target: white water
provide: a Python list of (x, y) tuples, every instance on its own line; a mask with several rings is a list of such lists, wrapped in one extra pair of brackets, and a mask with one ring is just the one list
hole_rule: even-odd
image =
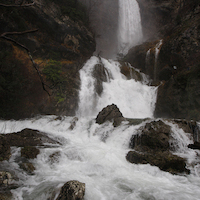
[[(120, 72), (120, 64), (117, 62), (112, 60), (108, 60), (101, 58), (101, 61), (106, 69), (106, 72), (108, 72), (108, 78), (107, 82), (103, 82), (103, 92), (100, 97), (95, 90), (95, 78), (91, 75), (93, 74), (94, 66), (100, 62), (98, 57), (91, 57), (80, 71), (81, 83), (79, 109), (77, 113), (78, 115), (83, 117), (88, 116), (95, 116), (105, 107), (113, 103), (117, 105), (124, 117), (131, 118), (149, 118), (153, 117), (153, 113), (155, 106), (157, 91), (157, 87), (151, 87), (144, 83), (138, 82), (133, 79), (127, 80), (125, 76)], [(147, 77), (144, 79), (147, 80)]]
[(130, 48), (138, 44), (142, 40), (143, 36), (142, 32), (141, 21), (140, 12), (138, 4), (136, 0), (119, 0), (119, 20), (118, 39), (118, 52), (121, 54), (126, 54)]
[[(73, 131), (69, 128), (73, 117), (65, 117), (61, 120), (56, 120), (56, 116), (44, 116), (44, 117), (19, 121), (0, 121), (0, 132), (8, 133), (21, 130), (24, 128), (29, 128), (36, 129), (48, 133), (50, 137), (54, 138), (62, 142), (62, 146), (40, 149), (41, 152), (33, 162), (36, 168), (35, 175), (31, 176), (27, 175), (21, 171), (18, 166), (14, 161), (19, 152), (19, 147), (9, 162), (9, 166), (14, 168), (20, 178), (23, 185), (19, 188), (13, 191), (16, 200), (47, 200), (53, 191), (58, 192), (59, 188), (66, 182), (70, 180), (78, 180), (86, 184), (86, 189), (85, 200), (179, 200), (199, 200), (200, 190), (199, 166), (197, 165), (194, 167), (191, 175), (184, 176), (172, 175), (170, 173), (164, 172), (155, 167), (148, 165), (137, 165), (126, 162), (125, 156), (129, 150), (129, 140), (133, 134), (137, 134), (137, 129), (142, 125), (132, 126), (124, 124), (117, 128), (114, 128), (111, 123), (100, 125), (96, 124), (93, 119), (89, 120), (85, 118), (79, 119)], [(183, 130), (171, 124), (174, 138), (180, 138), (176, 141), (178, 145), (177, 150), (177, 154), (181, 155), (189, 158), (189, 163), (195, 162), (198, 156), (195, 154), (199, 151), (190, 150), (186, 147), (190, 141), (188, 134), (184, 134)], [(49, 157), (54, 153), (58, 155), (53, 162)], [(5, 166), (8, 163), (4, 162)]]

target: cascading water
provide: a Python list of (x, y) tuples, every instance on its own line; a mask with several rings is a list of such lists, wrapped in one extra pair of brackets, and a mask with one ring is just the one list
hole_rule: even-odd
[(129, 49), (135, 45), (136, 45), (141, 41), (143, 37), (141, 24), (141, 20), (139, 8), (138, 4), (136, 0), (119, 0), (119, 19), (118, 38), (118, 53), (123, 55), (127, 53)]
[[(173, 142), (176, 147), (175, 153), (187, 159), (191, 166), (191, 174), (183, 176), (175, 175), (162, 171), (157, 167), (152, 166), (148, 164), (144, 165), (138, 165), (127, 162), (125, 157), (129, 149), (130, 138), (138, 133), (139, 127), (152, 120), (148, 119), (139, 125), (130, 125), (126, 122), (122, 123), (119, 127), (113, 127), (112, 123), (98, 125), (94, 119), (99, 111), (108, 104), (115, 103), (125, 117), (138, 118), (152, 118), (156, 97), (156, 87), (148, 86), (146, 82), (138, 82), (133, 79), (128, 80), (120, 71), (120, 64), (115, 61), (93, 56), (86, 63), (80, 72), (81, 85), (80, 92), (80, 100), (76, 123), (72, 130), (71, 125), (73, 118), (64, 116), (60, 120), (55, 116), (44, 116), (36, 118), (18, 121), (11, 120), (9, 121), (0, 120), (0, 132), (5, 134), (19, 131), (25, 128), (36, 129), (47, 134), (56, 140), (60, 141), (61, 145), (48, 147), (44, 148), (40, 148), (40, 154), (32, 162), (36, 169), (33, 175), (26, 174), (16, 162), (20, 154), (20, 148), (12, 147), (13, 154), (9, 160), (2, 162), (0, 167), (9, 170), (14, 171), (19, 179), (15, 181), (20, 185), (17, 189), (12, 190), (15, 200), (55, 200), (58, 195), (60, 187), (66, 182), (72, 180), (77, 180), (85, 183), (86, 187), (85, 200), (189, 200), (198, 200), (200, 196), (200, 175), (199, 166), (194, 163), (198, 160), (197, 151), (188, 150), (187, 145), (192, 142), (190, 136), (173, 124), (167, 121), (164, 122), (171, 126)], [(102, 93), (98, 94), (95, 87), (94, 68), (99, 65), (103, 66), (105, 70), (106, 81), (102, 82)], [(120, 47), (125, 53), (124, 48), (128, 49), (133, 43), (128, 47), (124, 45), (130, 42), (122, 31)], [(120, 0), (120, 5), (125, 10), (134, 5), (136, 1)], [(123, 22), (125, 16), (122, 15)]]
[[(101, 58), (101, 61), (105, 69), (108, 73), (109, 80), (107, 82), (103, 82), (103, 91), (100, 96), (96, 93), (95, 88), (95, 79), (93, 76), (94, 68), (99, 62), (99, 57), (92, 57), (87, 62), (80, 72), (81, 82), (79, 109), (77, 113), (80, 116), (94, 116), (106, 106), (113, 103), (117, 105), (125, 117), (130, 118), (142, 118), (153, 117), (153, 113), (155, 105), (156, 99), (157, 87), (151, 87), (141, 82), (138, 82), (133, 79), (128, 80), (120, 71), (120, 63), (112, 60), (108, 60)], [(144, 78), (145, 81), (148, 78)]]

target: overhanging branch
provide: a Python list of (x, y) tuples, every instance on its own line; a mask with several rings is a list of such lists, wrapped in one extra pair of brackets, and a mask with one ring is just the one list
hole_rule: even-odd
[(49, 92), (46, 90), (45, 86), (49, 86), (46, 84), (45, 84), (40, 72), (37, 65), (33, 59), (32, 55), (31, 54), (29, 49), (25, 46), (13, 39), (9, 37), (6, 36), (9, 35), (20, 35), (24, 34), (31, 33), (38, 31), (37, 29), (33, 30), (29, 30), (22, 32), (6, 32), (0, 35), (0, 38), (2, 38), (8, 41), (10, 41), (24, 49), (25, 49), (33, 65), (33, 66), (37, 72), (38, 75), (42, 84), (43, 90), (50, 96)]
[(20, 5), (14, 4), (10, 4), (12, 5), (6, 4), (4, 4), (0, 3), (0, 6), (7, 7), (27, 7), (35, 5), (35, 2), (27, 4), (20, 4), (22, 5), (18, 4)]

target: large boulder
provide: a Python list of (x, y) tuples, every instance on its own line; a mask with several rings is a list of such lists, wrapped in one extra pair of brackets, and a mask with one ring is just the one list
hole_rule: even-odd
[(129, 151), (126, 157), (127, 161), (137, 164), (139, 163), (142, 164), (150, 164), (159, 167), (161, 170), (169, 172), (173, 174), (186, 173), (190, 172), (186, 169), (186, 160), (176, 155), (173, 155), (171, 151), (170, 143), (170, 139), (172, 139), (171, 134), (171, 130), (170, 126), (164, 123), (164, 122), (160, 120), (158, 121), (153, 121), (140, 128), (137, 135), (133, 135), (130, 142), (130, 147), (135, 150), (133, 151)]
[(75, 181), (70, 181), (66, 183), (63, 185), (59, 194), (59, 195), (56, 200), (82, 200), (84, 199), (85, 191), (85, 183), (82, 183), (78, 181), (73, 180)]
[(107, 121), (112, 121), (114, 126), (115, 126), (115, 127), (120, 125), (123, 120), (125, 120), (125, 119), (119, 109), (115, 104), (111, 104), (113, 105), (108, 105), (108, 106), (102, 109), (102, 111), (100, 111), (96, 118), (96, 123), (101, 124), (105, 123)]
[(41, 133), (40, 131), (36, 130), (34, 130), (26, 128), (21, 131), (14, 133), (7, 134), (1, 135), (9, 144), (10, 146), (25, 147), (29, 146), (29, 148), (26, 148), (27, 150), (31, 148), (30, 146), (45, 146), (44, 143), (48, 143), (53, 145), (56, 144), (61, 144), (47, 136), (45, 133)]
[(171, 152), (167, 151), (162, 152), (158, 152), (154, 154), (145, 154), (134, 151), (129, 151), (126, 157), (127, 160), (132, 163), (137, 164), (148, 164), (159, 167), (161, 170), (172, 173), (173, 174), (186, 173), (190, 172), (186, 169), (186, 164), (184, 159), (176, 155), (173, 155)]

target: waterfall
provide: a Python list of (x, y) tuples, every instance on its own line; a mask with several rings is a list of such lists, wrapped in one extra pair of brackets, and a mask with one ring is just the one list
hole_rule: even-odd
[[(31, 119), (17, 120), (0, 120), (0, 133), (4, 134), (21, 131), (26, 128), (34, 129), (46, 134), (54, 140), (59, 141), (60, 145), (48, 146), (49, 145), (39, 147), (40, 153), (37, 158), (28, 160), (35, 168), (34, 175), (25, 172), (20, 166), (21, 163), (28, 161), (21, 157), (21, 147), (12, 147), (12, 155), (8, 161), (4, 161), (0, 163), (1, 170), (11, 171), (17, 178), (13, 181), (20, 186), (11, 190), (14, 200), (56, 200), (60, 189), (67, 181), (76, 180), (85, 183), (86, 188), (84, 200), (194, 200), (198, 200), (200, 196), (200, 180), (199, 151), (188, 150), (187, 145), (193, 142), (190, 134), (186, 133), (179, 127), (169, 120), (162, 120), (171, 127), (171, 142), (175, 147), (175, 154), (184, 158), (190, 163), (191, 171), (191, 175), (173, 175), (149, 164), (132, 164), (126, 161), (127, 152), (131, 150), (129, 146), (131, 137), (138, 134), (139, 130), (152, 120), (155, 105), (157, 93), (157, 87), (149, 86), (147, 76), (142, 73), (143, 81), (136, 81), (132, 76), (129, 80), (121, 73), (122, 63), (113, 60), (100, 57), (92, 56), (84, 65), (80, 72), (79, 108), (75, 117), (63, 116), (58, 117), (53, 115), (43, 116), (39, 116)], [(118, 52), (125, 55), (131, 47), (141, 41), (142, 37), (139, 8), (136, 0), (119, 0), (120, 9), (120, 13), (118, 37)], [(106, 106), (113, 103), (118, 106), (124, 117), (129, 118), (147, 118), (138, 125), (130, 124), (125, 120), (120, 126), (116, 127), (110, 122), (99, 125), (95, 122), (95, 118), (99, 111)], [(162, 41), (160, 41), (155, 48), (155, 61), (156, 63)], [(149, 49), (146, 59), (148, 65)], [(131, 71), (134, 68), (129, 65)]]
[(161, 45), (162, 47), (163, 40), (162, 39), (156, 44), (155, 49), (155, 57), (154, 72), (154, 80), (157, 80), (157, 76), (156, 78), (157, 74), (157, 64), (158, 56), (160, 51)]
[(135, 45), (137, 45), (142, 40), (143, 36), (142, 32), (141, 21), (140, 12), (138, 4), (136, 0), (119, 0), (119, 18), (118, 37), (118, 50), (119, 54), (123, 54), (123, 55), (127, 53), (129, 49)]
[(103, 87), (103, 91), (100, 97), (97, 93), (95, 89), (95, 79), (93, 76), (94, 67), (99, 63), (99, 58), (94, 56), (88, 60), (84, 66), (80, 71), (81, 85), (79, 97), (80, 101), (79, 104), (79, 108), (77, 114), (80, 116), (93, 116), (97, 115), (99, 111), (108, 105), (113, 103), (117, 105), (124, 116), (130, 118), (142, 118), (153, 117), (157, 93), (157, 88), (152, 86), (148, 86), (147, 77), (143, 73), (144, 79), (144, 83), (137, 81), (133, 79), (128, 80), (120, 71), (120, 63), (112, 60), (107, 60), (101, 57), (101, 62), (108, 73), (110, 78), (108, 81), (102, 83)]

